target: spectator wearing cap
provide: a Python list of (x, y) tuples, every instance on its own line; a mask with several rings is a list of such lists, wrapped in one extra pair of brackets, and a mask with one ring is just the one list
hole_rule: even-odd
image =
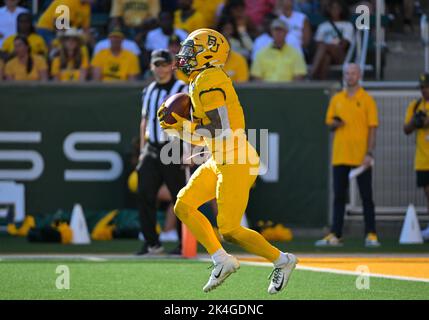
[(4, 40), (8, 37), (16, 33), (17, 31), (17, 18), (19, 14), (24, 13), (29, 11), (25, 8), (18, 6), (19, 0), (4, 0), (4, 6), (0, 7), (0, 48), (2, 45)]
[(10, 36), (5, 39), (2, 46), (2, 51), (6, 53), (9, 57), (13, 55), (14, 49), (14, 41), (15, 37), (19, 35), (27, 38), (31, 48), (31, 52), (34, 54), (38, 54), (46, 57), (48, 53), (48, 49), (45, 42), (41, 36), (36, 33), (34, 28), (32, 24), (32, 14), (25, 12), (18, 15), (17, 20), (17, 33)]
[[(166, 50), (154, 50), (151, 55), (150, 67), (155, 80), (144, 88), (142, 96), (142, 115), (140, 127), (140, 152), (139, 161), (136, 169), (138, 173), (138, 198), (141, 227), (145, 242), (137, 255), (154, 254), (163, 252), (163, 248), (156, 230), (157, 196), (163, 183), (167, 186), (171, 200), (170, 207), (175, 203), (177, 194), (186, 183), (186, 174), (184, 166), (179, 163), (173, 163), (165, 164), (161, 158), (161, 151), (167, 144), (179, 143), (182, 153), (184, 144), (178, 139), (169, 142), (168, 136), (160, 126), (157, 114), (158, 109), (168, 97), (180, 92), (188, 93), (187, 85), (174, 77), (173, 68), (173, 56)], [(177, 232), (180, 240), (181, 236), (181, 223), (177, 221)], [(181, 243), (172, 253), (181, 254)]]
[(138, 57), (130, 51), (124, 50), (122, 48), (122, 44), (124, 37), (124, 35), (121, 29), (114, 29), (109, 34), (109, 39), (111, 43), (111, 48), (99, 51), (93, 58), (91, 64), (93, 72), (93, 79), (97, 81), (127, 81), (136, 80), (140, 73), (140, 67)]
[(6, 80), (23, 81), (44, 81), (48, 80), (47, 64), (44, 58), (39, 55), (35, 55), (31, 53), (31, 49), (27, 38), (20, 36), (16, 36), (14, 40), (14, 47), (15, 57), (8, 61), (5, 67), (5, 72)]
[(284, 21), (287, 25), (289, 30), (287, 36), (286, 42), (290, 44), (295, 44), (294, 46), (300, 47), (302, 51), (309, 47), (311, 40), (311, 26), (309, 21), (305, 14), (298, 11), (294, 10), (295, 0), (278, 0), (277, 4), (280, 10), (279, 18)]
[(334, 195), (333, 206), (333, 217), (330, 233), (316, 242), (316, 246), (337, 246), (342, 244), (342, 236), (344, 217), (349, 184), (349, 173), (355, 168), (360, 167), (364, 169), (356, 178), (362, 202), (365, 227), (365, 247), (376, 247), (380, 245), (376, 232), (375, 215), (375, 208), (372, 189), (372, 173), (376, 136), (376, 130), (378, 126), (378, 114), (375, 100), (360, 85), (361, 74), (360, 67), (356, 64), (350, 64), (345, 67), (344, 76), (345, 89), (332, 96), (327, 110), (325, 122), (328, 127), (334, 134), (332, 152), (333, 184)]
[(274, 19), (271, 25), (271, 34), (273, 38), (273, 43), (260, 51), (256, 56), (251, 68), (251, 74), (254, 80), (259, 80), (273, 82), (288, 82), (296, 80), (302, 80), (307, 73), (307, 68), (303, 57), (296, 49), (286, 44), (285, 40), (287, 32), (288, 32), (286, 24), (280, 19)]
[(180, 41), (184, 41), (188, 35), (186, 31), (180, 29), (174, 28), (173, 14), (170, 12), (161, 12), (159, 16), (159, 27), (149, 32), (148, 32), (145, 43), (145, 48), (150, 52), (154, 50), (161, 49), (167, 49), (169, 40), (173, 35), (177, 36), (180, 40)]
[(113, 18), (122, 18), (124, 22), (124, 26), (130, 31), (133, 31), (129, 33), (134, 34), (142, 27), (146, 20), (151, 19), (156, 19), (160, 11), (160, 5), (159, 0), (116, 0), (112, 2), (110, 17)]
[(91, 22), (91, 5), (95, 0), (54, 0), (40, 17), (36, 25), (36, 30), (44, 39), (49, 47), (53, 39), (54, 40), (57, 27), (56, 19), (60, 17), (63, 13), (61, 10), (56, 10), (60, 6), (65, 6), (69, 8), (70, 18), (70, 26), (79, 29), (83, 29), (85, 33), (89, 33), (89, 30)]
[(204, 16), (201, 12), (197, 11), (193, 8), (193, 0), (178, 0), (178, 8), (174, 14), (174, 26), (175, 28), (184, 30), (190, 33), (195, 30), (202, 28), (205, 28), (209, 26)]
[[(423, 189), (427, 201), (428, 211), (429, 213), (429, 141), (428, 139), (429, 133), (429, 76), (428, 72), (420, 75), (419, 81), (421, 94), (421, 97), (413, 101), (408, 105), (405, 117), (404, 130), (405, 134), (409, 135), (415, 132), (416, 138), (415, 137), (416, 144), (414, 166), (416, 173), (417, 187)], [(422, 233), (425, 240), (429, 240), (429, 225)]]
[(353, 41), (354, 35), (354, 28), (352, 23), (347, 20), (348, 10), (344, 3), (339, 0), (330, 0), (326, 14), (328, 21), (324, 22), (318, 26), (315, 36), (316, 46), (317, 46), (312, 65), (311, 78), (322, 80), (327, 78), (330, 64), (342, 64), (346, 56), (348, 48)]
[[(278, 17), (273, 14), (269, 14), (264, 17), (263, 22), (261, 26), (262, 30), (260, 31), (262, 32), (254, 41), (251, 56), (251, 60), (254, 61), (258, 53), (264, 48), (272, 44), (273, 40), (270, 30), (272, 21)], [(304, 56), (302, 49), (301, 44), (290, 37), (286, 36), (286, 44), (294, 48)]]
[(83, 40), (82, 37), (82, 33), (73, 28), (68, 30), (63, 34), (61, 39), (62, 45), (60, 50), (58, 56), (53, 59), (51, 65), (51, 75), (54, 80), (63, 82), (74, 81), (84, 82), (87, 78), (89, 65), (88, 56), (81, 49)]

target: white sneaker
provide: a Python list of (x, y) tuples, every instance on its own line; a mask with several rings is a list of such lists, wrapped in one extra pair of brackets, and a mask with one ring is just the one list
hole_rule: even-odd
[(275, 294), (279, 292), (285, 288), (293, 271), (295, 268), (298, 261), (297, 257), (293, 254), (287, 253), (288, 262), (283, 265), (279, 267), (275, 267), (269, 277), (271, 280), (270, 284), (268, 288), (268, 293)]
[(228, 255), (228, 258), (224, 262), (220, 263), (214, 265), (214, 268), (207, 283), (203, 288), (203, 292), (208, 292), (214, 289), (223, 283), (226, 278), (240, 268), (239, 263), (237, 259), (232, 255)]

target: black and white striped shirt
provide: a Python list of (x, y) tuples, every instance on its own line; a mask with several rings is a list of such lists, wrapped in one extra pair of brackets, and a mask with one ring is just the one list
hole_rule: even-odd
[(188, 93), (188, 87), (184, 82), (173, 77), (171, 81), (164, 84), (160, 84), (155, 81), (143, 89), (142, 98), (142, 117), (146, 118), (147, 122), (145, 135), (149, 142), (157, 145), (165, 143), (168, 139), (167, 135), (160, 126), (157, 116), (157, 111), (160, 105), (170, 96), (180, 92)]

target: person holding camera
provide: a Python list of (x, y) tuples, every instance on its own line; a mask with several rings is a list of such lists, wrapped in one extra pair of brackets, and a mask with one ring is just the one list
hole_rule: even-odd
[[(411, 102), (407, 108), (404, 126), (404, 131), (406, 135), (416, 132), (415, 168), (417, 180), (417, 187), (423, 188), (429, 208), (429, 119), (428, 115), (429, 107), (429, 73), (425, 73), (420, 76), (419, 81), (422, 97)], [(429, 225), (422, 233), (425, 240), (429, 240)]]
[(342, 245), (342, 233), (349, 181), (349, 174), (352, 169), (363, 166), (364, 171), (356, 177), (362, 202), (365, 225), (365, 246), (370, 247), (376, 247), (380, 245), (376, 234), (375, 221), (375, 212), (372, 191), (372, 168), (374, 157), (373, 153), (375, 146), (376, 129), (378, 125), (378, 116), (376, 102), (360, 85), (361, 73), (358, 64), (348, 64), (345, 69), (344, 75), (345, 89), (333, 96), (329, 105), (326, 116), (326, 123), (334, 135), (332, 155), (334, 199), (333, 208), (333, 220), (330, 233), (322, 239), (316, 242), (315, 246), (335, 246)]

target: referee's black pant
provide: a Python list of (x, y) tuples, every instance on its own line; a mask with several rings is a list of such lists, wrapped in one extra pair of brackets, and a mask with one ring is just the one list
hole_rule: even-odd
[[(162, 146), (156, 146), (146, 143), (144, 148), (142, 164), (138, 172), (138, 198), (141, 230), (145, 238), (147, 245), (151, 246), (160, 245), (159, 237), (156, 231), (157, 219), (157, 195), (159, 190), (163, 183), (165, 183), (172, 197), (173, 204), (175, 203), (177, 195), (181, 188), (185, 186), (186, 182), (186, 175), (185, 170), (181, 164), (170, 164), (166, 165), (161, 162), (160, 155)], [(177, 220), (177, 230), (181, 246), (181, 223)]]
[[(349, 184), (349, 171), (356, 167), (343, 165), (333, 166), (334, 205), (333, 208), (333, 222), (331, 230), (337, 237), (341, 237), (342, 233), (346, 203)], [(370, 167), (357, 177), (357, 182), (363, 206), (363, 210), (365, 225), (365, 234), (372, 232), (376, 233), (375, 226), (375, 212), (372, 194), (372, 171)]]

